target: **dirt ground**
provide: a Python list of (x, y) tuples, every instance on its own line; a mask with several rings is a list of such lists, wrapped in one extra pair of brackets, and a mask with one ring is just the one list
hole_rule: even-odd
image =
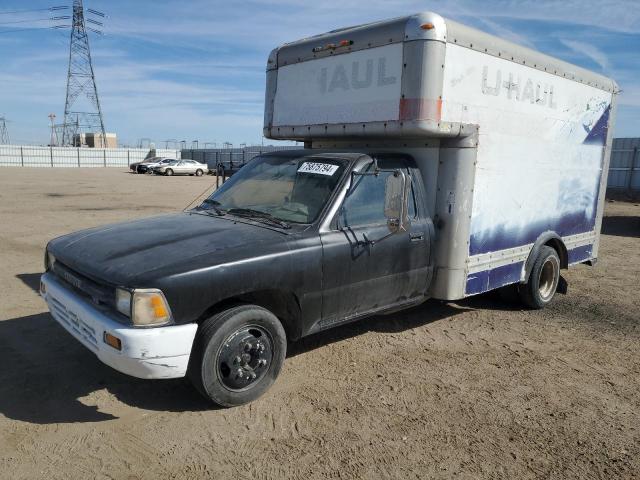
[(552, 478), (640, 478), (640, 205), (629, 203), (607, 203), (598, 267), (579, 266), (565, 273), (570, 289), (544, 311), (525, 311), (486, 295), (454, 303), (431, 301), (409, 311), (365, 320), (311, 337), (292, 346), (280, 378), (266, 396), (253, 404), (228, 410), (213, 409), (184, 381), (142, 381), (117, 373), (101, 363), (52, 320), (37, 292), (44, 247), (50, 238), (85, 227), (182, 209), (214, 182), (214, 177), (157, 178), (129, 174), (117, 169), (36, 169), (0, 168), (0, 479), (266, 478)]

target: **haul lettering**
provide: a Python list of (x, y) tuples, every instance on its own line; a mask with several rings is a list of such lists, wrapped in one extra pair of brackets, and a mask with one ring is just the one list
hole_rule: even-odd
[(489, 68), (484, 65), (482, 76), (482, 93), (486, 95), (492, 95), (497, 96), (504, 94), (508, 99), (518, 101), (545, 106), (555, 109), (557, 106), (554, 100), (554, 89), (552, 84), (546, 84), (536, 83), (529, 78), (523, 80), (520, 76), (516, 77), (510, 72), (504, 82), (501, 70), (496, 71), (489, 83)]
[(347, 91), (353, 89), (361, 89), (371, 87), (374, 83), (378, 87), (382, 87), (395, 84), (398, 79), (394, 76), (388, 76), (386, 70), (386, 60), (383, 56), (375, 60), (370, 58), (364, 62), (356, 61), (351, 62), (350, 68), (342, 64), (337, 65), (332, 69), (325, 67), (320, 69), (320, 74), (318, 79), (319, 85), (320, 94), (330, 93), (338, 90)]

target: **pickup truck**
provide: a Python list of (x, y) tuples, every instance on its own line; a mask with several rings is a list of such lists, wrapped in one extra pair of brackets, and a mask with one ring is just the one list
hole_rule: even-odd
[(269, 138), (305, 141), (305, 149), (267, 153), (254, 158), (198, 206), (188, 211), (86, 230), (57, 238), (47, 244), (40, 290), (54, 319), (105, 363), (122, 372), (139, 378), (177, 378), (187, 376), (204, 396), (222, 407), (239, 405), (256, 399), (273, 384), (285, 360), (288, 342), (352, 321), (417, 305), (429, 298), (457, 300), (499, 288), (511, 288), (529, 308), (543, 308), (562, 290), (560, 270), (579, 263), (596, 263), (617, 86), (609, 79), (427, 12), (329, 33), (287, 44), (273, 51), (268, 59), (264, 133)]

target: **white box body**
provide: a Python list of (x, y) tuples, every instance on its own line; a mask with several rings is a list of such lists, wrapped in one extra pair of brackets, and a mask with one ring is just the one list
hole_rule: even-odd
[(565, 249), (563, 263), (567, 265), (596, 260), (597, 255), (610, 150), (617, 84), (608, 78), (429, 13), (350, 28), (287, 44), (273, 51), (268, 62), (264, 134), (269, 138), (305, 141), (311, 148), (333, 148), (343, 151), (395, 151), (412, 154), (420, 167), (427, 190), (427, 206), (437, 228), (434, 249), (436, 271), (430, 294), (441, 299), (456, 299), (526, 280), (526, 261), (537, 242), (553, 237), (561, 239)]

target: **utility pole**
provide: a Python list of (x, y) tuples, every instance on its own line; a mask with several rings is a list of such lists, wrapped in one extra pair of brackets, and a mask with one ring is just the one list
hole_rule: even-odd
[[(99, 34), (103, 33), (92, 27), (87, 27), (85, 22), (102, 27), (102, 23), (92, 18), (85, 18), (82, 0), (74, 0), (71, 35), (65, 108), (64, 113), (64, 126), (62, 138), (62, 146), (73, 145), (75, 134), (79, 134), (84, 131), (102, 134), (100, 146), (106, 146), (106, 139), (104, 123), (97, 90), (89, 45), (87, 30)], [(85, 105), (72, 110), (76, 100), (82, 95), (86, 100)], [(103, 13), (88, 8), (87, 13), (100, 17), (104, 17)]]
[(8, 131), (6, 125), (6, 121), (5, 117), (0, 117), (0, 144), (10, 144), (10, 141)]

